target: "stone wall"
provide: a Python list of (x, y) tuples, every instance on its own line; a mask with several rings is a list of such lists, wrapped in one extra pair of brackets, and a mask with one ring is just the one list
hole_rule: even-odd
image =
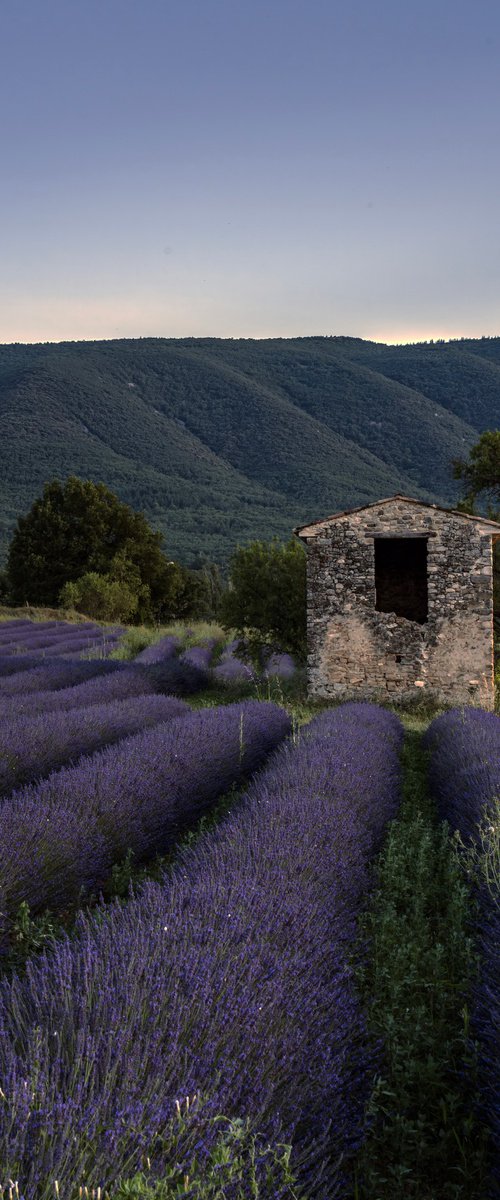
[[(492, 540), (495, 524), (407, 500), (396, 498), (301, 529), (298, 534), (307, 544), (308, 572), (308, 679), (312, 696), (338, 698), (409, 698), (425, 693), (434, 700), (452, 704), (475, 703), (490, 709), (494, 703), (493, 651)], [(428, 606), (427, 620), (419, 621), (376, 609), (375, 568), (375, 537), (427, 537), (427, 572)]]

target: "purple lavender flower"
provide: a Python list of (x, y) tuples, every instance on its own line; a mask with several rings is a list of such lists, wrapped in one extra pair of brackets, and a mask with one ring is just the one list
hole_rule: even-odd
[(187, 663), (198, 668), (205, 670), (209, 668), (213, 654), (215, 643), (215, 638), (202, 645), (193, 646), (182, 653), (179, 660), (182, 663)]
[(183, 715), (189, 715), (191, 711), (185, 703), (176, 698), (156, 695), (142, 695), (82, 709), (56, 710), (36, 716), (22, 716), (9, 723), (2, 723), (0, 730), (0, 794), (4, 795), (28, 781), (42, 778), (66, 763), (149, 727)]
[(150, 664), (165, 661), (175, 657), (178, 651), (180, 644), (179, 638), (172, 635), (166, 635), (140, 652), (134, 659), (135, 663)]
[[(1, 647), (0, 652), (0, 695), (1, 693), (1, 680), (5, 677), (24, 671), (28, 671), (39, 668), (41, 663), (39, 654), (15, 654), (7, 655)], [(43, 658), (43, 665), (46, 666), (54, 662), (54, 658)]]
[(183, 696), (192, 695), (209, 686), (211, 679), (211, 674), (209, 670), (181, 656), (164, 659), (147, 665), (141, 664), (144, 673), (154, 690), (168, 694)]
[(16, 657), (15, 662), (21, 666), (16, 671), (0, 678), (0, 700), (36, 692), (65, 688), (98, 675), (108, 674), (124, 669), (124, 664), (95, 659), (89, 660), (62, 660), (58, 658), (42, 661), (31, 669), (24, 670), (22, 659)]
[(123, 630), (119, 627), (104, 628), (89, 622), (75, 625), (64, 622), (27, 622), (21, 628), (17, 627), (0, 630), (0, 650), (2, 655), (31, 654), (38, 652), (42, 659), (48, 655), (67, 655), (76, 656), (83, 652), (104, 652), (122, 636)]
[[(82, 888), (87, 893), (108, 876), (113, 864), (123, 858), (130, 848), (139, 860), (167, 851), (184, 828), (198, 819), (219, 795), (258, 766), (290, 729), (289, 717), (277, 706), (250, 701), (243, 704), (204, 710), (159, 725), (123, 740), (50, 775), (45, 781), (16, 790), (0, 804), (0, 887), (3, 911), (14, 913), (21, 902), (27, 901), (32, 911), (64, 908), (76, 901)], [(180, 704), (170, 699), (169, 709)]]
[[(153, 668), (147, 670), (121, 663), (94, 660), (87, 662), (76, 662), (71, 665), (74, 669), (66, 680), (67, 686), (39, 692), (30, 692), (13, 696), (4, 696), (0, 688), (0, 719), (9, 720), (22, 715), (32, 716), (53, 710), (61, 712), (136, 696), (155, 693), (162, 690), (149, 675)], [(84, 679), (71, 685), (71, 680)]]
[(239, 659), (233, 655), (226, 654), (213, 670), (213, 675), (216, 680), (228, 684), (237, 684), (245, 682), (252, 682), (255, 678), (255, 674), (252, 667)]
[[(0, 993), (0, 1082), (6, 1098), (0, 1108), (0, 1161), (21, 1180), (26, 1200), (49, 1194), (51, 1180), (58, 1178), (61, 1193), (68, 1191), (78, 1176), (94, 1186), (109, 1185), (120, 1173), (134, 1174), (147, 1153), (159, 1178), (169, 1163), (168, 1129), (177, 1098), (200, 1094), (197, 1155), (206, 1152), (201, 1137), (218, 1135), (205, 1119), (218, 1113), (249, 1119), (269, 1140), (289, 1142), (303, 1193), (313, 1200), (339, 1200), (347, 1195), (346, 1165), (362, 1139), (364, 1107), (377, 1063), (357, 1000), (352, 962), (357, 917), (371, 883), (371, 863), (399, 800), (401, 728), (390, 714), (352, 708), (326, 713), (293, 743), (278, 750), (225, 821), (185, 851), (175, 871), (160, 884), (148, 884), (129, 905), (111, 908), (102, 924), (81, 916), (77, 940), (63, 940), (46, 959), (30, 964), (25, 978), (5, 982)], [(178, 769), (178, 807), (196, 743), (199, 785), (213, 765), (214, 743), (225, 742), (225, 717), (213, 717), (207, 742), (186, 737)], [(259, 725), (261, 707), (246, 704), (223, 710), (239, 726), (238, 712), (244, 714), (243, 743), (252, 741), (250, 711)], [(191, 735), (190, 719), (169, 726), (169, 736), (176, 727)], [(270, 707), (260, 729), (280, 719)], [(86, 859), (95, 862), (97, 836)], [(92, 796), (104, 789), (96, 776)]]

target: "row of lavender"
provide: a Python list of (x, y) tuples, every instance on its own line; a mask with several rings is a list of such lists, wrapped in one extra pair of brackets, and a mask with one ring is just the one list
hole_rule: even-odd
[[(0, 658), (23, 655), (34, 655), (45, 658), (49, 655), (74, 656), (83, 652), (100, 653), (104, 656), (112, 652), (124, 632), (121, 628), (107, 629), (88, 623), (76, 625), (62, 621), (36, 622), (27, 621), (4, 622), (0, 627)], [(258, 673), (238, 656), (243, 647), (237, 639), (226, 645), (214, 670), (216, 679), (227, 682), (241, 682), (256, 678)], [(135, 661), (150, 664), (161, 662), (174, 658), (181, 650), (180, 638), (168, 635), (153, 643), (138, 655)], [(290, 655), (273, 653), (265, 656), (260, 673), (264, 679), (276, 676), (287, 679), (294, 674), (296, 667)], [(209, 668), (217, 639), (207, 639), (202, 646), (195, 646), (181, 654), (183, 660), (205, 669)]]
[[(87, 654), (94, 659), (99, 656), (101, 666), (106, 665), (106, 657), (114, 650), (123, 630), (108, 631), (91, 625), (71, 626), (63, 622), (31, 623), (12, 623), (4, 624), (0, 631), (0, 681), (11, 675), (24, 673), (24, 680), (12, 680), (10, 688), (1, 686), (5, 695), (16, 695), (68, 685), (62, 677), (64, 661), (71, 658), (73, 664), (80, 655)], [(265, 656), (259, 673), (241, 658), (242, 644), (237, 641), (230, 642), (219, 651), (218, 661), (213, 662), (214, 652), (219, 649), (216, 639), (207, 639), (201, 644), (183, 651), (180, 639), (168, 634), (148, 647), (135, 658), (134, 663), (143, 667), (152, 667), (161, 672), (162, 690), (186, 694), (207, 685), (210, 681), (230, 685), (277, 677), (288, 680), (296, 673), (296, 667), (289, 654), (273, 654)], [(65, 630), (64, 639), (60, 641), (62, 626)]]
[[(209, 1154), (218, 1127), (207, 1120), (218, 1114), (246, 1118), (267, 1138), (293, 1144), (293, 1166), (309, 1198), (334, 1200), (352, 1193), (348, 1164), (362, 1137), (364, 1108), (377, 1064), (356, 995), (352, 954), (357, 934), (356, 919), (371, 882), (371, 863), (399, 801), (401, 725), (393, 715), (368, 705), (349, 705), (318, 717), (297, 741), (278, 750), (225, 821), (185, 853), (174, 873), (159, 884), (149, 884), (125, 908), (113, 906), (104, 922), (81, 916), (78, 940), (63, 940), (50, 956), (29, 966), (25, 978), (3, 983), (0, 995), (0, 1158), (6, 1175), (18, 1180), (25, 1200), (48, 1200), (56, 1178), (62, 1194), (70, 1194), (79, 1179), (100, 1187), (140, 1168), (147, 1154), (153, 1174), (160, 1177), (169, 1164), (169, 1129), (177, 1097), (199, 1096), (189, 1136), (199, 1158)], [(209, 739), (197, 743), (197, 781), (204, 780), (199, 763), (223, 731), (212, 726)], [(252, 736), (249, 706), (243, 706), (243, 755)], [(187, 750), (177, 778), (176, 795), (192, 766)], [(265, 721), (283, 729), (283, 716), (267, 708)], [(137, 762), (143, 764), (145, 743), (137, 743)], [(136, 786), (143, 789), (138, 768)]]
[[(174, 697), (147, 697), (129, 706), (126, 716), (121, 705), (117, 721), (119, 741), (51, 774), (48, 778), (17, 789), (4, 799), (0, 808), (0, 905), (4, 948), (8, 947), (11, 924), (21, 902), (27, 902), (34, 915), (47, 907), (56, 913), (75, 906), (80, 900), (105, 882), (113, 866), (131, 850), (137, 862), (170, 850), (184, 829), (198, 820), (222, 793), (256, 769), (291, 728), (287, 713), (272, 704), (254, 701), (194, 712)], [(96, 715), (93, 708), (75, 714), (74, 737), (86, 739)], [(125, 721), (142, 732), (126, 737)], [(44, 727), (41, 723), (38, 743), (43, 745)], [(51, 723), (59, 737), (58, 715)], [(103, 722), (109, 725), (109, 705)], [(28, 734), (33, 738), (33, 721)]]
[(0, 624), (0, 654), (6, 656), (35, 653), (41, 655), (73, 656), (84, 652), (107, 655), (116, 645), (124, 632), (121, 628), (106, 628), (90, 623), (73, 624), (65, 621), (32, 622), (28, 621), (11, 621)]
[[(207, 685), (210, 679), (209, 665), (214, 649), (213, 640), (180, 653), (179, 640), (171, 636), (163, 639), (142, 653), (133, 663), (97, 658), (84, 659), (28, 654), (0, 655), (0, 794), (5, 795), (23, 783), (42, 778), (65, 763), (105, 746), (139, 729), (160, 722), (168, 708), (157, 695), (188, 695)], [(10, 635), (18, 648), (18, 633), (1, 630), (5, 642)], [(47, 633), (53, 632), (59, 624), (53, 623)], [(28, 635), (37, 627), (29, 626)]]
[(430, 781), (441, 818), (447, 820), (452, 828), (458, 830), (465, 845), (474, 850), (478, 867), (477, 892), (479, 905), (478, 934), (481, 957), (480, 975), (474, 997), (473, 1032), (479, 1043), (481, 1084), (485, 1120), (491, 1131), (493, 1168), (496, 1184), (500, 1186), (500, 854), (500, 720), (496, 715), (475, 709), (450, 710), (432, 722), (427, 732), (426, 741), (431, 752)]
[[(217, 639), (208, 639), (200, 645), (192, 647), (180, 654), (180, 661), (189, 664), (204, 672), (211, 670), (213, 678), (216, 682), (229, 685), (255, 681), (260, 678), (269, 679), (276, 677), (289, 680), (296, 672), (296, 666), (291, 656), (287, 653), (279, 654), (275, 653), (265, 655), (259, 672), (241, 657), (244, 647), (240, 640), (234, 639), (224, 646), (216, 664), (212, 664), (213, 655), (217, 644)], [(149, 646), (136, 657), (135, 662), (145, 664), (158, 664), (173, 661), (180, 650), (180, 642), (178, 638), (168, 635)]]
[[(176, 638), (163, 639), (153, 654), (139, 656), (142, 661), (132, 664), (102, 658), (78, 659), (79, 644), (78, 627), (74, 636), (75, 657), (55, 656), (31, 645), (29, 654), (18, 653), (21, 646), (41, 640), (47, 650), (49, 639), (59, 633), (61, 622), (50, 622), (40, 628), (31, 623), (11, 624), (0, 629), (0, 636), (4, 644), (0, 649), (0, 794), (5, 795), (28, 781), (42, 778), (67, 762), (75, 762), (78, 758), (188, 710), (178, 701), (158, 693), (188, 693), (206, 682), (206, 672), (185, 654), (172, 671), (166, 675), (161, 663), (180, 649)], [(207, 662), (213, 647), (202, 650)], [(17, 652), (2, 653), (8, 647)], [(94, 638), (94, 626), (88, 636)]]

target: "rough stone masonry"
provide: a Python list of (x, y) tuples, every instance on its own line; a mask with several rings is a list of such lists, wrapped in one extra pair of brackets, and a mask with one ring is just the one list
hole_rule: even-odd
[(450, 704), (478, 704), (485, 708), (494, 708), (493, 609), (493, 577), (492, 544), (500, 535), (500, 523), (397, 495), (363, 507), (344, 512), (295, 530), (307, 547), (308, 676), (310, 695), (318, 697), (372, 699), (408, 699), (425, 693), (434, 701)]

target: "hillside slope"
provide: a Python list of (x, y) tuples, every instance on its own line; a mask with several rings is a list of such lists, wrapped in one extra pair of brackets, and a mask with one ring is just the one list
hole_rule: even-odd
[(264, 340), (148, 339), (0, 347), (0, 553), (4, 553), (17, 515), (27, 510), (47, 479), (72, 474), (106, 482), (124, 501), (144, 510), (154, 526), (163, 530), (167, 552), (189, 564), (209, 558), (224, 562), (237, 542), (257, 537), (287, 536), (294, 524), (398, 491), (451, 504), (457, 494), (450, 472), (450, 458), (466, 454), (482, 429), (500, 425), (500, 339), (396, 348), (345, 337)]

